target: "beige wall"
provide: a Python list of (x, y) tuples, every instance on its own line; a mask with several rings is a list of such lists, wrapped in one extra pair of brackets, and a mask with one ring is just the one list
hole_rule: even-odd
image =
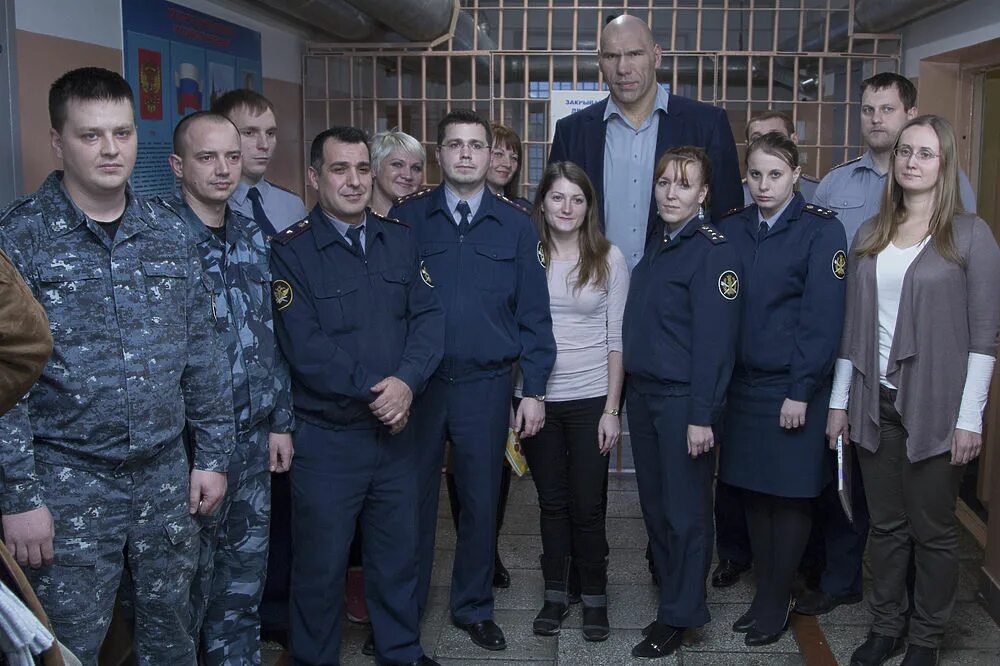
[(54, 156), (49, 139), (50, 124), (48, 115), (47, 98), (49, 85), (70, 67), (98, 66), (122, 73), (122, 54), (120, 50), (74, 40), (17, 30), (15, 40), (19, 104), (19, 115), (21, 142), (22, 194), (35, 191), (50, 171), (61, 166)]
[[(33, 192), (53, 169), (62, 167), (50, 147), (47, 99), (49, 85), (70, 67), (97, 66), (123, 73), (122, 50), (17, 29), (15, 43), (18, 82), (22, 188), (21, 194)], [(263, 92), (275, 105), (280, 127), (279, 146), (268, 177), (276, 183), (299, 194), (303, 194), (304, 170), (301, 85), (266, 77), (263, 81)]]

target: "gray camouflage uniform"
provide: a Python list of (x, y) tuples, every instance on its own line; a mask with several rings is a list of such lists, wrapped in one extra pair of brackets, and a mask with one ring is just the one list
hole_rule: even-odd
[(259, 608), (266, 569), (270, 507), (270, 480), (267, 433), (288, 433), (294, 428), (289, 371), (274, 338), (270, 286), (269, 247), (258, 224), (227, 207), (225, 219), (225, 242), (214, 234), (180, 198), (174, 197), (162, 202), (185, 219), (200, 253), (203, 271), (213, 293), (215, 322), (230, 362), (238, 440), (229, 466), (227, 495), (217, 514), (204, 520), (199, 572), (191, 593), (196, 625), (200, 622), (202, 664), (260, 664)]
[(196, 650), (187, 628), (190, 621), (188, 591), (195, 572), (199, 524), (188, 514), (189, 468), (180, 436), (187, 420), (195, 441), (194, 466), (200, 470), (226, 472), (234, 442), (231, 381), (212, 320), (211, 300), (197, 252), (183, 221), (171, 212), (127, 190), (127, 205), (114, 240), (72, 203), (57, 172), (52, 173), (35, 194), (12, 204), (0, 217), (0, 246), (19, 270), (48, 315), (54, 341), (53, 355), (32, 391), (0, 420), (0, 466), (3, 476), (0, 510), (9, 515), (47, 505), (55, 523), (54, 563), (26, 571), (59, 637), (86, 665), (94, 665), (111, 616), (125, 557), (136, 584), (136, 650), (140, 664), (192, 664)]

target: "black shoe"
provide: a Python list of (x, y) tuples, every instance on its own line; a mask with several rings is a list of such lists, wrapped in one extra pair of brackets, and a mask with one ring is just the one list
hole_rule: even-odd
[(902, 652), (903, 644), (902, 639), (887, 636), (871, 632), (865, 642), (852, 653), (850, 662), (851, 666), (878, 666)]
[(645, 639), (630, 650), (633, 657), (646, 658), (659, 658), (668, 656), (676, 651), (681, 644), (684, 629), (663, 624), (655, 623)]
[(560, 634), (561, 623), (568, 615), (570, 610), (568, 605), (549, 601), (545, 601), (542, 608), (537, 615), (533, 622), (533, 633), (542, 636), (554, 636)]
[(376, 652), (374, 642), (374, 637), (372, 632), (369, 632), (364, 644), (362, 648), (362, 654), (368, 656), (375, 656)]
[(794, 599), (789, 599), (785, 617), (781, 627), (778, 631), (770, 633), (765, 633), (758, 630), (755, 622), (753, 627), (745, 634), (744, 643), (749, 647), (755, 647), (767, 645), (777, 642), (789, 627), (790, 614), (795, 606)]
[(657, 623), (655, 619), (647, 625), (641, 630), (641, 634), (644, 638), (648, 636), (655, 627)]
[(755, 626), (755, 618), (751, 615), (751, 610), (747, 610), (744, 614), (739, 617), (732, 625), (732, 630), (737, 633), (741, 633), (745, 634), (750, 632)]
[(750, 564), (740, 564), (730, 560), (721, 560), (712, 575), (711, 583), (713, 587), (720, 588), (730, 587), (739, 581), (741, 574), (749, 570)]
[(797, 600), (795, 612), (804, 615), (814, 616), (823, 615), (830, 612), (841, 605), (850, 605), (859, 603), (863, 598), (861, 594), (853, 594), (841, 596), (830, 596), (821, 591), (814, 591), (806, 594)]
[(495, 568), (493, 577), (492, 586), (496, 588), (510, 588), (511, 580), (510, 574), (498, 556), (496, 557), (495, 564)]
[(287, 630), (273, 629), (262, 629), (260, 637), (261, 642), (271, 642), (276, 643), (286, 650), (288, 649), (288, 634)]
[(439, 662), (436, 661), (424, 655), (419, 659), (415, 661), (409, 663), (404, 666), (440, 666)]
[(907, 648), (905, 655), (900, 666), (937, 666), (939, 657), (939, 653), (938, 649), (934, 648), (910, 644)]
[(500, 627), (492, 620), (485, 620), (469, 624), (463, 624), (453, 620), (454, 626), (467, 632), (473, 643), (486, 650), (497, 651), (506, 649), (506, 643), (504, 635)]
[(609, 622), (607, 614), (607, 606), (588, 606), (584, 603), (583, 612), (582, 631), (584, 639), (589, 642), (601, 642), (606, 640), (610, 635), (610, 631)]

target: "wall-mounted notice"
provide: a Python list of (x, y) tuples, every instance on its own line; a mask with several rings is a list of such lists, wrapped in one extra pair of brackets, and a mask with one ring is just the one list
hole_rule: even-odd
[(261, 91), (261, 38), (258, 32), (164, 0), (122, 0), (126, 77), (134, 90), (140, 151), (131, 181), (134, 188), (143, 195), (168, 194), (174, 189), (174, 179), (168, 164), (173, 128), (182, 117), (194, 111), (208, 109), (214, 99), (228, 90), (239, 87)]

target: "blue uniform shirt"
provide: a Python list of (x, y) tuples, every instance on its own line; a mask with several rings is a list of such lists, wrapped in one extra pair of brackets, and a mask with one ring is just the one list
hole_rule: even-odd
[(712, 225), (692, 219), (672, 239), (664, 233), (665, 225), (660, 220), (652, 221), (657, 227), (642, 259), (633, 269), (623, 323), (623, 363), (633, 387), (641, 391), (655, 393), (658, 387), (671, 384), (689, 384), (691, 399), (688, 424), (711, 426), (720, 415), (735, 360), (742, 291), (739, 263), (734, 249)]
[[(848, 245), (852, 242), (854, 236), (861, 225), (879, 212), (887, 174), (879, 171), (869, 150), (861, 156), (834, 168), (824, 177), (817, 188), (812, 203), (820, 207), (832, 210), (837, 214), (845, 229)], [(967, 212), (976, 213), (976, 200), (974, 191), (964, 171), (959, 170), (960, 199), (963, 207)]]
[(718, 226), (736, 250), (742, 265), (743, 316), (736, 371), (744, 379), (767, 385), (787, 387), (786, 398), (807, 403), (816, 391), (829, 381), (839, 345), (844, 313), (845, 283), (847, 268), (847, 247), (844, 229), (832, 211), (807, 204), (800, 193), (796, 194), (759, 243), (757, 237), (760, 218), (757, 206), (751, 205), (723, 219)]
[(446, 314), (445, 356), (438, 373), (450, 380), (472, 379), (507, 372), (515, 361), (519, 361), (524, 380), (524, 395), (543, 395), (555, 360), (556, 350), (550, 314), (544, 251), (528, 215), (516, 204), (485, 189), (467, 236), (460, 236), (446, 199), (445, 185), (401, 198), (388, 214), (412, 226), (418, 240), (422, 260), (429, 271)]
[(326, 428), (374, 428), (379, 423), (367, 406), (378, 397), (369, 390), (386, 377), (394, 376), (406, 383), (415, 395), (420, 393), (441, 359), (444, 336), (444, 313), (434, 293), (432, 275), (421, 264), (413, 229), (366, 210), (367, 253), (358, 254), (317, 205), (305, 219), (272, 239), (272, 292), (277, 319), (276, 334), (291, 371), (295, 414), (302, 419)]
[(0, 511), (17, 514), (46, 503), (35, 469), (36, 462), (110, 472), (124, 465), (142, 464), (177, 443), (187, 421), (195, 437), (194, 466), (200, 470), (226, 472), (235, 441), (231, 383), (225, 357), (213, 326), (211, 301), (198, 254), (186, 224), (173, 212), (126, 190), (127, 204), (114, 240), (75, 205), (62, 187), (62, 171), (52, 172), (36, 193), (11, 205), (0, 218), (0, 247), (10, 258), (47, 312), (54, 341), (53, 355), (30, 393), (0, 419), (0, 465), (4, 479)]
[(255, 427), (266, 420), (270, 432), (285, 433), (293, 429), (290, 380), (287, 365), (277, 346), (274, 330), (270, 283), (269, 246), (261, 230), (254, 221), (226, 207), (224, 239), (217, 237), (180, 197), (173, 197), (162, 203), (177, 212), (187, 223), (200, 252), (203, 270), (212, 292), (215, 324), (228, 355), (231, 367), (236, 424), (241, 435), (247, 434)]
[[(261, 202), (265, 213), (276, 231), (280, 232), (306, 217), (307, 211), (301, 198), (295, 194), (262, 178), (255, 186), (261, 194)], [(248, 197), (250, 185), (241, 180), (239, 184), (229, 200), (229, 204), (232, 209), (249, 218), (254, 219), (252, 202)]]

